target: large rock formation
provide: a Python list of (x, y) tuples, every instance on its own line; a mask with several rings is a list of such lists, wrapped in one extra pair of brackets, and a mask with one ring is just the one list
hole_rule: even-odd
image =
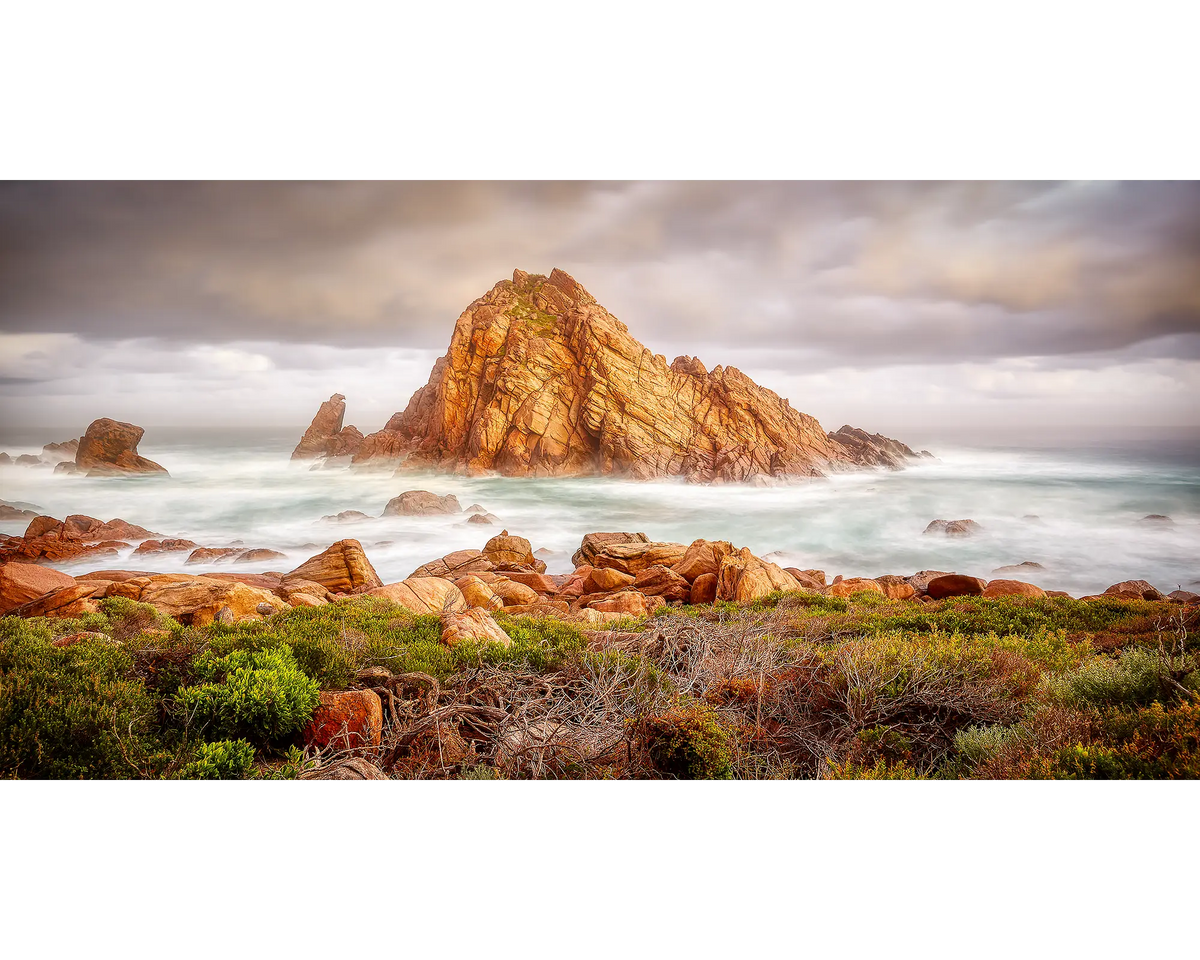
[(137, 446), (144, 434), (144, 429), (135, 425), (106, 418), (92, 421), (80, 442), (75, 457), (76, 468), (90, 476), (104, 476), (134, 474), (167, 474), (167, 470), (159, 464), (137, 454)]
[(292, 454), (291, 459), (314, 459), (320, 457), (348, 456), (357, 453), (363, 442), (363, 434), (354, 426), (343, 427), (345, 411), (345, 396), (335, 393), (330, 399), (321, 404), (316, 415)]
[(619, 475), (639, 479), (681, 475), (695, 482), (746, 481), (758, 476), (816, 476), (848, 466), (897, 465), (914, 453), (902, 444), (848, 428), (829, 436), (813, 417), (793, 409), (788, 402), (731, 367), (708, 371), (699, 360), (682, 356), (669, 366), (663, 356), (652, 354), (571, 277), (556, 268), (548, 278), (517, 271), (467, 308), (457, 321), (448, 353), (436, 362), (428, 382), (382, 430), (366, 437), (353, 462), (406, 458), (406, 466), (526, 476)]

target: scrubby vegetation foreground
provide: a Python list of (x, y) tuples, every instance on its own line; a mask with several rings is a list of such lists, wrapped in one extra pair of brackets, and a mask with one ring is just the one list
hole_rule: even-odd
[(1010, 778), (1179, 779), (1200, 775), (1200, 663), (1195, 642), (1196, 606), (1123, 599), (954, 598), (917, 606), (864, 592), (845, 598), (778, 592), (746, 605), (729, 603), (661, 609), (658, 616), (590, 632), (559, 620), (495, 615), (512, 644), (442, 643), (439, 617), (417, 615), (381, 598), (359, 597), (320, 607), (291, 609), (259, 621), (186, 627), (146, 605), (114, 596), (80, 619), (0, 619), (0, 776), (8, 778), (454, 778), (905, 779)]

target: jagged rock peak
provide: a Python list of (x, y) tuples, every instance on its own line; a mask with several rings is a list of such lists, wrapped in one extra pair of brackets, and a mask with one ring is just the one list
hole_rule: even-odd
[(345, 397), (340, 394), (335, 394), (321, 404), (315, 417), (291, 455), (291, 459), (312, 459), (320, 457), (354, 455), (360, 448), (364, 438), (360, 431), (352, 425), (342, 428), (345, 412)]
[(694, 482), (746, 481), (757, 476), (820, 476), (826, 468), (880, 463), (874, 448), (851, 448), (827, 435), (818, 422), (732, 367), (707, 368), (696, 359), (682, 356), (670, 365), (641, 344), (571, 276), (556, 268), (547, 277), (518, 270), (471, 304), (458, 318), (447, 354), (435, 363), (427, 384), (415, 393), (406, 409), (364, 440), (354, 461), (407, 457), (406, 466), (516, 475), (620, 475), (640, 479), (681, 475)]

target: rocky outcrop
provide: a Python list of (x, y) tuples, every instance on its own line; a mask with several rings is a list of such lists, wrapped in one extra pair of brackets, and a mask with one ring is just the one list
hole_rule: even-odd
[(1039, 598), (1046, 598), (1046, 592), (1035, 585), (1026, 582), (1009, 579), (995, 579), (988, 582), (982, 596), (987, 599), (1009, 596), (1019, 596)]
[(107, 522), (83, 515), (70, 515), (63, 521), (47, 516), (37, 516), (29, 524), (23, 537), (9, 539), (0, 546), (0, 562), (68, 562), (101, 555), (115, 556), (118, 550), (129, 546), (128, 541), (143, 540), (157, 535), (139, 526), (116, 518)]
[(361, 592), (382, 586), (382, 582), (366, 555), (359, 541), (351, 539), (337, 541), (320, 554), (310, 558), (298, 567), (284, 575), (283, 582), (294, 581), (309, 581), (320, 584), (333, 593), (344, 593)]
[(428, 382), (380, 432), (366, 437), (354, 462), (405, 457), (405, 467), (450, 469), (471, 473), (494, 471), (513, 476), (619, 475), (638, 480), (678, 475), (695, 482), (749, 481), (756, 477), (815, 476), (852, 466), (898, 465), (913, 452), (897, 442), (845, 428), (832, 438), (813, 417), (793, 409), (789, 402), (729, 366), (708, 371), (699, 360), (682, 356), (672, 363), (648, 350), (571, 277), (556, 268), (547, 278), (518, 271), (469, 306), (457, 321), (447, 354), (436, 362)]
[(316, 415), (291, 455), (291, 460), (314, 459), (321, 457), (351, 456), (359, 451), (363, 441), (363, 435), (353, 426), (342, 427), (345, 411), (345, 396), (335, 393), (330, 399), (321, 404)]
[(74, 460), (80, 472), (86, 472), (87, 476), (107, 476), (137, 474), (167, 474), (167, 470), (159, 464), (138, 455), (137, 446), (144, 434), (144, 429), (135, 425), (106, 418), (92, 421), (80, 443)]
[[(272, 592), (240, 582), (176, 575), (172, 577), (152, 577), (136, 598), (186, 625), (204, 626), (212, 622), (225, 610), (230, 621), (255, 620), (264, 617), (259, 605), (268, 604), (273, 610), (279, 606), (279, 600)], [(125, 581), (130, 585), (137, 581)]]
[(417, 614), (441, 614), (444, 610), (458, 611), (466, 609), (469, 605), (463, 595), (455, 585), (448, 580), (432, 577), (408, 578), (398, 583), (381, 586), (367, 591), (367, 595), (388, 600)]
[(511, 639), (485, 610), (476, 608), (456, 612), (448, 610), (442, 613), (440, 618), (442, 626), (441, 642), (452, 647), (464, 641), (479, 643), (497, 643), (505, 647), (511, 646)]
[(14, 562), (0, 564), (0, 616), (56, 590), (74, 586), (76, 581), (68, 575), (37, 564)]

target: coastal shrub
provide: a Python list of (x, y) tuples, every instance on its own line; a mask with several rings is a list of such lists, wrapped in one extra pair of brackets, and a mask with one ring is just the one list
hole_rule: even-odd
[(954, 743), (956, 752), (969, 766), (975, 766), (989, 759), (1020, 735), (1017, 727), (998, 724), (989, 725), (973, 725), (957, 731)]
[(554, 618), (510, 617), (500, 612), (493, 618), (513, 642), (507, 649), (499, 645), (490, 645), (483, 662), (495, 665), (523, 663), (536, 672), (547, 672), (561, 669), (567, 658), (586, 649), (586, 639), (576, 626)]
[(830, 764), (825, 775), (825, 779), (838, 780), (911, 780), (926, 779), (905, 761), (891, 763), (881, 758), (869, 766), (848, 762)]
[(297, 664), (304, 673), (318, 683), (322, 690), (345, 690), (354, 679), (365, 651), (348, 646), (324, 636), (299, 636), (293, 638), (290, 645)]
[[(99, 604), (101, 611), (107, 622), (106, 631), (115, 639), (127, 644), (138, 641), (155, 642), (169, 637), (174, 638), (182, 635), (185, 629), (177, 620), (163, 614), (151, 605), (121, 597), (109, 597), (101, 600)], [(151, 635), (147, 641), (146, 634)]]
[(1173, 666), (1171, 659), (1160, 652), (1142, 647), (1129, 647), (1118, 657), (1098, 656), (1060, 678), (1051, 679), (1046, 685), (1047, 692), (1054, 700), (1075, 706), (1145, 706), (1157, 700), (1169, 700), (1175, 697), (1166, 679), (1171, 674)]
[(731, 750), (728, 735), (721, 725), (715, 712), (711, 708), (694, 701), (678, 703), (666, 713), (643, 720), (639, 731), (654, 766), (662, 773), (678, 779), (731, 779), (733, 771)]
[(225, 740), (212, 743), (202, 743), (195, 752), (193, 760), (184, 766), (177, 775), (177, 779), (212, 779), (221, 780), (244, 779), (252, 768), (255, 752), (253, 746), (245, 740)]
[[(132, 660), (129, 654), (108, 640), (86, 640), (64, 648), (53, 647), (48, 635), (60, 624), (7, 618), (0, 620), (0, 776), (39, 779), (122, 778), (144, 775), (149, 757), (157, 750), (150, 736), (157, 711), (155, 703), (139, 680), (130, 676)], [(169, 757), (156, 756), (153, 762), (168, 763)]]
[(207, 682), (182, 688), (176, 699), (176, 712), (187, 721), (197, 723), (201, 729), (231, 738), (244, 737), (261, 744), (295, 733), (307, 722), (319, 701), (319, 685), (300, 670), (289, 646), (280, 646), (256, 651), (236, 650), (224, 657), (208, 652), (196, 660), (196, 675)]
[(913, 742), (911, 738), (890, 726), (878, 724), (859, 731), (855, 736), (847, 758), (849, 763), (860, 764), (873, 760), (893, 764), (910, 762), (912, 758)]

